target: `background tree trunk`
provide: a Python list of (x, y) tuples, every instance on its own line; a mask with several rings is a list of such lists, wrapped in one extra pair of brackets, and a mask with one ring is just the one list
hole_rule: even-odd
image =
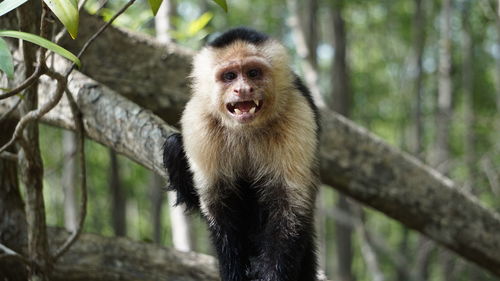
[[(349, 75), (349, 70), (347, 62), (347, 39), (345, 26), (345, 22), (342, 15), (344, 4), (344, 0), (335, 0), (331, 12), (333, 23), (333, 44), (335, 53), (332, 68), (332, 90), (330, 100), (330, 107), (336, 112), (346, 117), (350, 115), (350, 104), (351, 95)], [(337, 253), (337, 258), (338, 280), (343, 281), (350, 281), (355, 280), (352, 270), (353, 254), (353, 229), (351, 225), (344, 224), (337, 222), (335, 224), (335, 237)], [(342, 212), (349, 216), (355, 216), (353, 210), (354, 206), (343, 194), (339, 194), (337, 204), (337, 208)]]
[[(438, 81), (438, 94), (436, 132), (436, 139), (434, 152), (435, 154), (435, 165), (438, 171), (447, 176), (451, 169), (450, 158), (451, 144), (450, 146), (453, 109), (453, 90), (451, 73), (452, 65), (452, 47), (451, 34), (452, 0), (444, 0), (442, 4), (440, 30), (439, 66)], [(451, 276), (451, 271), (453, 267), (454, 261), (447, 251), (439, 251), (439, 261), (445, 280)]]
[(292, 31), (293, 39), (297, 49), (297, 53), (301, 58), (301, 66), (305, 82), (310, 91), (316, 105), (321, 108), (327, 107), (320, 90), (318, 82), (319, 76), (316, 58), (317, 58), (316, 51), (318, 43), (318, 39), (316, 22), (317, 14), (311, 18), (307, 17), (317, 13), (317, 0), (305, 1), (287, 0), (287, 5), (290, 12), (290, 16), (287, 21)]
[(126, 222), (126, 196), (125, 191), (121, 183), (120, 169), (119, 162), (117, 155), (115, 151), (109, 148), (110, 165), (109, 172), (109, 185), (112, 204), (111, 203), (112, 225), (113, 231), (116, 236), (126, 236), (127, 231)]
[(442, 5), (440, 27), (439, 67), (438, 80), (438, 92), (436, 118), (436, 133), (433, 163), (439, 171), (445, 175), (449, 174), (450, 166), (450, 137), (452, 122), (452, 104), (453, 100), (451, 73), (452, 62), (451, 53), (451, 23), (452, 7), (451, 0), (443, 0)]
[[(500, 57), (497, 56), (495, 60), (496, 66), (496, 77), (495, 81), (496, 85), (496, 101), (497, 111), (500, 115)], [(497, 43), (497, 48), (500, 49), (500, 0), (498, 2), (497, 0), (497, 4), (496, 19), (495, 17), (496, 23)]]
[(413, 43), (414, 61), (412, 71), (412, 76), (414, 79), (414, 99), (412, 103), (414, 107), (413, 110), (413, 131), (411, 143), (411, 152), (419, 158), (423, 156), (423, 146), (422, 142), (423, 138), (423, 127), (422, 112), (424, 89), (423, 81), (424, 76), (423, 69), (423, 58), (426, 36), (424, 25), (426, 24), (425, 13), (425, 0), (414, 0), (415, 6), (415, 11), (413, 19), (412, 29), (413, 37), (412, 36)]
[(78, 219), (78, 215), (76, 190), (77, 184), (78, 166), (76, 162), (76, 134), (70, 131), (63, 131), (63, 153), (65, 161), (62, 172), (61, 179), (64, 196), (64, 224), (66, 229), (71, 232), (75, 231), (77, 229)]
[(476, 185), (476, 179), (478, 171), (476, 168), (477, 164), (477, 157), (475, 151), (475, 141), (476, 137), (475, 128), (474, 95), (474, 41), (472, 38), (472, 33), (470, 19), (470, 1), (465, 1), (463, 5), (462, 12), (463, 31), (462, 32), (462, 51), (463, 55), (462, 68), (462, 83), (464, 98), (464, 113), (465, 129), (464, 133), (465, 155), (465, 161), (467, 168), (467, 182), (464, 184), (469, 191)]
[[(423, 75), (423, 56), (426, 36), (425, 31), (425, 0), (415, 0), (415, 11), (412, 24), (414, 61), (413, 68), (414, 85), (413, 116), (413, 130), (412, 139), (410, 143), (411, 152), (417, 157), (424, 158), (423, 135), (424, 130), (422, 112), (424, 94)], [(434, 243), (423, 236), (419, 236), (414, 269), (412, 274), (415, 280), (424, 281), (428, 279), (430, 263), (434, 252)], [(409, 272), (399, 272), (399, 280), (407, 280), (410, 276)], [(409, 239), (408, 235), (404, 235), (404, 239)], [(401, 253), (406, 254), (408, 249), (406, 249)]]

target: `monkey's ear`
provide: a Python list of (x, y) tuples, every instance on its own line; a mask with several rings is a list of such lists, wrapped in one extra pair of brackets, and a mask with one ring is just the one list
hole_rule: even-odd
[(187, 160), (183, 147), (183, 139), (181, 133), (174, 133), (167, 138), (163, 147), (163, 164), (168, 173), (170, 184), (169, 182), (168, 190), (176, 191), (177, 194), (176, 205), (184, 203), (188, 209), (199, 209), (199, 198), (194, 188), (193, 181), (193, 176), (189, 168)]

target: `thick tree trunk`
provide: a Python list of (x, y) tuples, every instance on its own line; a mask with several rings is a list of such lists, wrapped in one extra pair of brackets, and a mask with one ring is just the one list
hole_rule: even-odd
[[(33, 262), (28, 274), (28, 280), (33, 281), (41, 281), (50, 280), (51, 266), (46, 229), (45, 213), (45, 209), (43, 197), (43, 163), (40, 154), (38, 124), (37, 122), (32, 122), (26, 126), (21, 136), (20, 140), (19, 165), (20, 177), (26, 189), (26, 214), (28, 226), (28, 256)], [(20, 31), (38, 34), (38, 30), (37, 26), (38, 22), (38, 18), (35, 12), (35, 4), (32, 2), (28, 2), (17, 9)], [(21, 45), (22, 54), (23, 58), (24, 70), (21, 75), (23, 79), (29, 78), (35, 69), (37, 48), (33, 45), (24, 41)], [(20, 106), (19, 111), (22, 116), (38, 107), (38, 89), (35, 85), (24, 90), (24, 98)]]

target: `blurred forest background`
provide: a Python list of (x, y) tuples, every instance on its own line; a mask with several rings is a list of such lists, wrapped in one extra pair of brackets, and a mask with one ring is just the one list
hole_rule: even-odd
[[(230, 0), (228, 14), (211, 1), (195, 0), (165, 0), (155, 19), (145, 1), (137, 2), (118, 18), (116, 25), (155, 36), (166, 43), (172, 41), (196, 50), (207, 40), (208, 35), (236, 26), (249, 26), (267, 33), (284, 42), (291, 52), (295, 70), (303, 76), (313, 92), (322, 96), (325, 104), (376, 134), (394, 146), (415, 155), (448, 176), (474, 194), (487, 206), (498, 211), (500, 207), (500, 62), (500, 9), (497, 0), (376, 0), (372, 1), (350, 0), (280, 0)], [(450, 280), (499, 280), (413, 231), (375, 211), (357, 204), (328, 188), (323, 188), (318, 199), (317, 223), (320, 264), (330, 279), (342, 281), (423, 280), (441, 281)], [(170, 208), (163, 180), (142, 167), (101, 145), (87, 140), (88, 210), (84, 231), (111, 236), (124, 236), (180, 249), (212, 254), (204, 222), (197, 216), (184, 217), (181, 210)], [(76, 227), (77, 201), (71, 187), (75, 185), (74, 134), (44, 125), (41, 129), (41, 143), (45, 172), (45, 195), (48, 225), (63, 226), (70, 230)], [(126, 2), (121, 0), (100, 1), (89, 0), (86, 6), (88, 11), (108, 18)]]

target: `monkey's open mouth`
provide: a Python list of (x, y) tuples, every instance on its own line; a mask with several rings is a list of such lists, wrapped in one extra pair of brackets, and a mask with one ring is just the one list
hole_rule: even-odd
[(252, 119), (253, 119), (254, 115), (260, 110), (263, 104), (263, 100), (248, 100), (250, 101), (232, 102), (227, 104), (226, 106), (228, 111), (235, 117), (239, 120), (242, 121), (248, 121)]

